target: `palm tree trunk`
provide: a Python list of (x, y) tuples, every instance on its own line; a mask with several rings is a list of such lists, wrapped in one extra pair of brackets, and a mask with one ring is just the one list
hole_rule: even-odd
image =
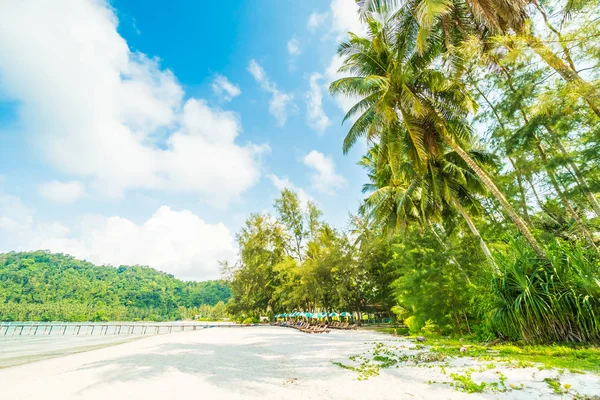
[[(531, 221), (528, 213), (527, 206), (524, 189), (522, 183), (522, 178), (520, 173), (516, 166), (516, 164), (513, 160), (509, 155), (509, 149), (503, 137), (503, 143), (505, 147), (506, 154), (515, 172), (517, 179), (521, 200), (521, 205), (525, 219), (531, 227)], [(479, 94), (484, 100), (490, 108), (495, 117), (503, 132), (508, 132), (504, 124), (504, 123), (500, 117), (498, 112), (494, 106), (485, 94), (479, 87), (473, 78), (469, 73), (468, 76), (471, 83)]]
[(549, 47), (542, 41), (536, 37), (530, 34), (525, 34), (524, 38), (530, 48), (541, 57), (544, 62), (558, 73), (563, 79), (569, 83), (575, 84), (582, 93), (582, 97), (588, 104), (594, 113), (600, 118), (600, 101), (597, 93), (591, 85), (580, 76), (576, 70), (574, 70), (566, 63)]
[(477, 239), (482, 250), (484, 254), (494, 269), (496, 273), (500, 272), (490, 251), (488, 247), (474, 223), (468, 213), (464, 209), (460, 203), (452, 196), (452, 202), (467, 224), (472, 233)]
[(566, 44), (562, 35), (559, 30), (554, 27), (551, 23), (545, 10), (536, 0), (531, 1), (538, 10), (542, 16), (544, 20), (545, 26), (555, 34), (562, 49), (565, 57), (568, 63), (572, 70), (576, 70), (576, 68), (573, 59), (572, 59), (570, 50)]
[(443, 138), (448, 145), (457, 153), (478, 176), (486, 187), (494, 196), (502, 206), (504, 210), (530, 245), (538, 257), (542, 259), (548, 259), (544, 251), (529, 229), (526, 223), (515, 211), (511, 204), (506, 199), (503, 194), (488, 175), (458, 144), (451, 140), (444, 134)]

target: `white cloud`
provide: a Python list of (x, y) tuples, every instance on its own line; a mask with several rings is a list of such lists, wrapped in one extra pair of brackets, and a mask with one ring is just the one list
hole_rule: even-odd
[(291, 38), (287, 43), (287, 49), (290, 56), (295, 57), (301, 54), (300, 45), (299, 41), (295, 38)]
[(0, 251), (25, 251), (41, 249), (66, 253), (98, 264), (125, 265), (141, 264), (150, 266), (175, 275), (180, 278), (200, 280), (219, 278), (219, 260), (234, 260), (236, 255), (233, 237), (228, 229), (222, 224), (209, 224), (189, 211), (175, 211), (166, 206), (162, 206), (147, 220), (141, 224), (119, 217), (88, 216), (81, 219), (75, 228), (71, 229), (59, 223), (42, 223), (35, 220), (33, 211), (24, 206), (18, 198), (0, 194)]
[(318, 73), (314, 73), (310, 76), (309, 85), (310, 88), (306, 95), (307, 111), (307, 117), (309, 126), (320, 133), (323, 133), (331, 123), (328, 117), (323, 110), (322, 99), (322, 88), (319, 82), (322, 78), (322, 75)]
[(234, 84), (228, 80), (228, 78), (222, 75), (217, 74), (211, 85), (212, 90), (219, 99), (226, 102), (230, 101), (241, 94), (241, 90), (239, 86)]
[(366, 26), (360, 21), (358, 12), (359, 8), (355, 0), (331, 0), (330, 6), (332, 17), (332, 23), (331, 30), (338, 40), (347, 37), (348, 31), (358, 35), (364, 35), (366, 32)]
[(319, 13), (315, 11), (309, 17), (307, 24), (307, 28), (310, 32), (314, 32), (318, 27), (324, 23), (329, 14), (327, 12)]
[(69, 181), (65, 182), (57, 181), (51, 181), (38, 186), (39, 193), (45, 198), (50, 201), (57, 203), (69, 204), (74, 202), (85, 196), (86, 192), (85, 187), (80, 181)]
[(269, 111), (275, 118), (278, 126), (284, 126), (287, 120), (290, 111), (288, 108), (294, 109), (293, 97), (294, 98), (293, 94), (282, 92), (277, 88), (276, 84), (269, 79), (264, 70), (255, 60), (251, 60), (248, 66), (248, 70), (263, 90), (271, 94), (271, 98), (269, 104)]
[(303, 189), (293, 184), (289, 179), (285, 177), (281, 178), (271, 173), (268, 177), (270, 178), (274, 186), (280, 191), (287, 189), (293, 191), (297, 194), (300, 201), (303, 207), (305, 207), (309, 201), (314, 203), (314, 199)]
[(241, 132), (241, 125), (235, 114), (209, 108), (204, 101), (192, 98), (184, 102), (184, 91), (171, 71), (160, 68), (159, 61), (140, 53), (131, 52), (126, 42), (117, 32), (118, 19), (107, 0), (66, 0), (58, 2), (23, 0), (14, 2), (0, 2), (0, 37), (11, 39), (0, 41), (0, 94), (18, 103), (20, 123), (52, 166), (68, 174), (82, 177), (90, 181), (88, 186), (105, 196), (121, 196), (125, 190), (134, 188), (191, 192), (211, 201), (222, 203), (238, 196), (257, 182), (260, 175), (260, 156), (266, 147), (251, 144), (239, 145), (234, 141)]
[[(325, 78), (328, 87), (332, 82), (341, 78), (351, 76), (351, 74), (344, 72), (337, 72), (343, 63), (343, 59), (339, 55), (334, 55), (331, 60), (329, 65), (326, 68), (325, 74)], [(357, 97), (340, 94), (334, 97), (334, 100), (339, 109), (346, 113), (361, 99)]]
[[(366, 26), (360, 21), (358, 13), (359, 8), (355, 0), (331, 0), (330, 6), (332, 15), (330, 31), (330, 35), (333, 35), (336, 41), (347, 38), (349, 31), (363, 37), (367, 31)], [(331, 59), (325, 70), (324, 75), (327, 87), (334, 81), (343, 77), (351, 76), (350, 74), (337, 72), (342, 65), (343, 59), (335, 53)], [(338, 107), (345, 113), (361, 99), (345, 96), (340, 94), (333, 98)]]
[(311, 177), (312, 186), (317, 190), (323, 193), (329, 194), (333, 194), (335, 190), (343, 187), (346, 183), (346, 179), (336, 173), (334, 164), (332, 159), (315, 150), (313, 150), (304, 157), (304, 164), (313, 169), (314, 171)]

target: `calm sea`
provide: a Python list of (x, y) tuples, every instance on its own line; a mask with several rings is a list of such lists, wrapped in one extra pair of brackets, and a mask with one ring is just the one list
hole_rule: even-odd
[(0, 322), (0, 369), (27, 363), (69, 354), (97, 349), (157, 334), (165, 334), (219, 327), (233, 327), (240, 326), (229, 322), (210, 322), (177, 321), (173, 322), (110, 322), (94, 323), (34, 322)]

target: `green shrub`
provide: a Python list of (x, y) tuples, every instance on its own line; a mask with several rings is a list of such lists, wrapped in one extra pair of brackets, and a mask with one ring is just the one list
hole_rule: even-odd
[(574, 342), (600, 342), (600, 265), (596, 255), (578, 246), (557, 240), (545, 247), (549, 259), (541, 262), (522, 240), (515, 239), (509, 242), (509, 252), (496, 258), (502, 273), (491, 280), (489, 293), (482, 305), (483, 314), (490, 331), (513, 340), (522, 340), (528, 343)]
[(410, 316), (404, 320), (405, 325), (407, 326), (410, 333), (415, 334), (419, 333), (421, 329), (422, 325), (415, 316)]

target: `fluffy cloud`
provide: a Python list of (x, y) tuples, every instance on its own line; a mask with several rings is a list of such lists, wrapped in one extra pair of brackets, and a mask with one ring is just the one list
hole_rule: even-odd
[(298, 194), (297, 195), (304, 208), (308, 202), (314, 202), (314, 199), (303, 189), (293, 184), (287, 177), (281, 178), (273, 174), (270, 174), (269, 177), (275, 187), (280, 191), (287, 189), (293, 191)]
[(323, 193), (329, 194), (333, 194), (335, 190), (343, 187), (346, 183), (346, 179), (336, 173), (334, 164), (332, 159), (315, 150), (313, 150), (304, 157), (304, 164), (313, 169), (314, 171), (311, 177), (312, 186), (317, 190)]
[(269, 104), (269, 111), (275, 118), (278, 126), (284, 126), (287, 120), (289, 112), (288, 108), (294, 108), (293, 98), (293, 94), (282, 92), (278, 89), (276, 84), (269, 79), (264, 70), (255, 60), (251, 60), (248, 66), (248, 70), (263, 90), (271, 94), (271, 98)]
[(175, 211), (166, 206), (162, 206), (147, 220), (141, 224), (119, 217), (88, 216), (81, 219), (77, 225), (71, 229), (59, 223), (42, 223), (35, 220), (33, 211), (24, 206), (18, 198), (0, 194), (0, 251), (23, 251), (43, 249), (70, 254), (76, 257), (86, 259), (97, 264), (126, 265), (138, 264), (149, 265), (183, 279), (206, 280), (220, 277), (218, 260), (234, 260), (236, 254), (232, 235), (223, 224), (208, 224), (199, 217), (189, 211)]
[(366, 27), (360, 20), (358, 15), (359, 7), (355, 0), (332, 0), (330, 6), (332, 17), (332, 22), (331, 31), (336, 37), (336, 39), (345, 38), (349, 31), (358, 35), (362, 35), (366, 33)]
[(56, 181), (52, 181), (39, 185), (38, 189), (41, 195), (48, 200), (57, 203), (70, 204), (80, 199), (86, 194), (85, 187), (80, 181), (70, 181), (64, 182)]
[(322, 25), (327, 18), (329, 14), (327, 12), (321, 13), (319, 13), (315, 11), (310, 15), (308, 20), (307, 23), (307, 28), (310, 32), (314, 32), (320, 25)]
[(300, 45), (299, 41), (295, 38), (291, 38), (287, 43), (287, 48), (289, 55), (293, 57), (297, 56), (301, 54)]
[(310, 88), (306, 95), (307, 113), (308, 125), (320, 133), (323, 133), (331, 123), (328, 117), (323, 110), (322, 99), (322, 88), (319, 82), (322, 78), (322, 75), (318, 73), (314, 73), (310, 76), (309, 83)]
[(238, 85), (236, 85), (229, 81), (227, 77), (217, 74), (211, 85), (211, 87), (216, 96), (222, 101), (230, 101), (241, 94), (241, 90)]
[[(358, 13), (359, 8), (354, 0), (331, 0), (330, 6), (332, 15), (330, 33), (334, 35), (335, 40), (340, 40), (347, 37), (348, 32), (354, 33), (360, 36), (365, 35), (367, 31), (365, 25), (360, 21)], [(327, 85), (334, 81), (343, 77), (350, 76), (348, 73), (343, 73), (337, 72), (342, 65), (342, 58), (335, 53), (326, 67), (324, 75)], [(338, 106), (345, 114), (360, 99), (341, 95), (335, 96), (335, 101)]]
[[(351, 74), (344, 72), (338, 72), (339, 68), (343, 65), (343, 60), (339, 55), (334, 55), (331, 60), (325, 71), (325, 79), (328, 85), (332, 82), (341, 78), (351, 76)], [(334, 101), (339, 108), (341, 110), (345, 113), (360, 100), (360, 98), (352, 96), (347, 96), (343, 94), (339, 94), (334, 97)]]
[(0, 2), (0, 36), (7, 40), (0, 41), (0, 94), (18, 103), (20, 122), (52, 166), (68, 174), (88, 179), (90, 189), (107, 196), (121, 196), (125, 190), (134, 188), (192, 192), (208, 200), (222, 203), (238, 196), (257, 182), (260, 175), (260, 156), (267, 148), (251, 144), (239, 145), (234, 141), (241, 132), (241, 124), (234, 114), (210, 108), (204, 101), (192, 98), (185, 102), (183, 89), (171, 72), (160, 67), (159, 60), (131, 51), (126, 42), (117, 32), (118, 20), (110, 4), (104, 0), (68, 0), (57, 2), (25, 0), (14, 2)]

